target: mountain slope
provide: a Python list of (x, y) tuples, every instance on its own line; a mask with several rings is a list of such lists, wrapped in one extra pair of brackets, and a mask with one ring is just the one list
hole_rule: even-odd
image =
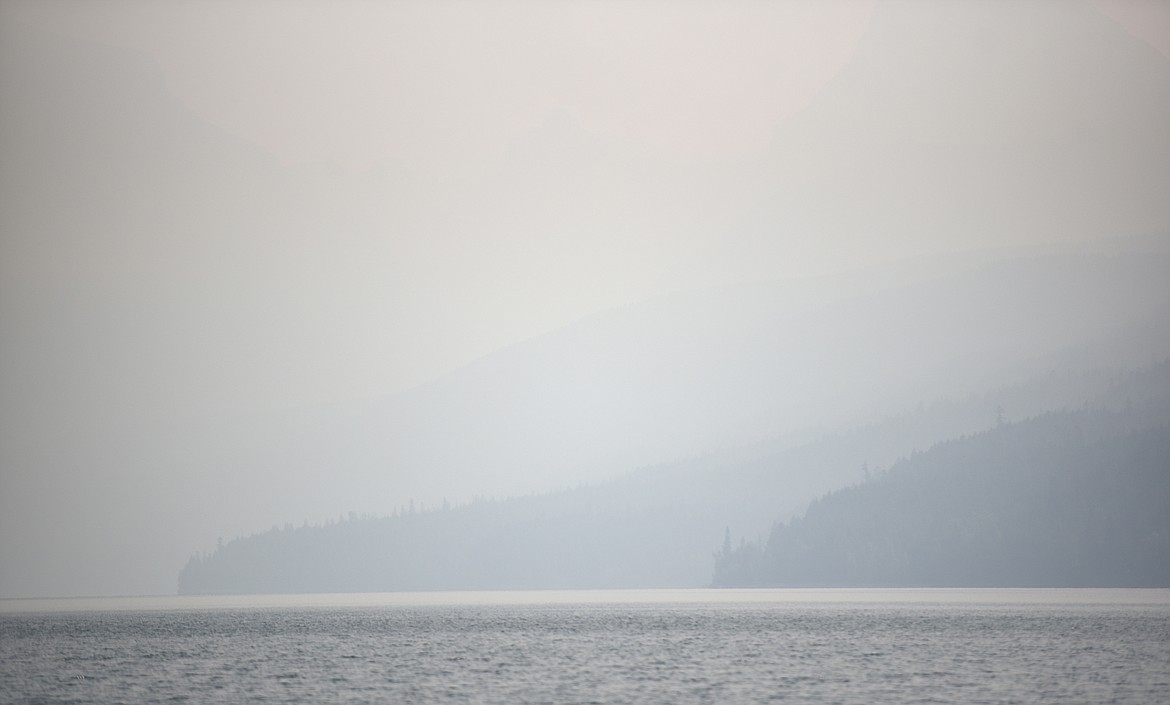
[(941, 444), (898, 463), (879, 479), (833, 493), (814, 503), (803, 517), (776, 526), (764, 547), (744, 543), (736, 550), (727, 545), (717, 558), (716, 585), (851, 586), (995, 586), (999, 587), (1170, 586), (1170, 426), (1162, 425), (1135, 430), (1132, 414), (1082, 411), (1049, 414)]
[(771, 521), (801, 512), (812, 498), (878, 473), (896, 458), (943, 438), (989, 427), (1004, 405), (1020, 416), (1037, 410), (1086, 406), (1126, 413), (1137, 423), (1170, 422), (1170, 361), (1133, 374), (1121, 375), (1104, 371), (1076, 376), (1050, 375), (1016, 388), (997, 390), (968, 400), (938, 404), (864, 428), (793, 446), (792, 438), (643, 469), (603, 484), (556, 493), (428, 511), (410, 505), (388, 519), (349, 519), (336, 524), (277, 529), (227, 543), (208, 556), (195, 557), (180, 574), (181, 592), (266, 592), (697, 586), (708, 581), (711, 553), (726, 528), (737, 536), (763, 536)]
[[(397, 493), (433, 501), (550, 490), (637, 467), (799, 430), (844, 428), (937, 396), (963, 396), (1049, 370), (1058, 352), (1113, 336), (1144, 315), (1155, 322), (1149, 338), (1166, 337), (1169, 261), (1060, 259), (1050, 258), (941, 267), (931, 283), (925, 266), (898, 281), (859, 285), (846, 276), (795, 285), (763, 285), (676, 295), (599, 314), (488, 356), (436, 381), (341, 420), (338, 434), (299, 449), (288, 462), (347, 468), (347, 482), (365, 498)], [(944, 251), (955, 241), (1001, 246), (1154, 233), (1165, 243), (1170, 212), (1170, 62), (1083, 2), (924, 3), (880, 2), (853, 58), (805, 110), (777, 124), (772, 149), (755, 161), (721, 164), (694, 176), (695, 190), (677, 188), (664, 166), (639, 162), (640, 182), (666, 183), (658, 197), (674, 211), (701, 192), (734, 189), (750, 205), (722, 211), (707, 223), (761, 263), (760, 272), (825, 242), (842, 252), (892, 258), (903, 252)], [(606, 145), (594, 134), (560, 164), (574, 173), (596, 173)], [(529, 150), (541, 159), (523, 170), (535, 184), (546, 181), (552, 157), (543, 142)], [(1165, 340), (1129, 350), (1140, 358), (1102, 364), (1143, 362), (1166, 352)], [(628, 171), (613, 168), (605, 179), (621, 185)], [(546, 193), (518, 188), (516, 210), (532, 195)]]
[[(761, 287), (672, 297), (597, 316), (490, 356), (436, 382), (368, 407), (330, 425), (328, 435), (307, 428), (290, 463), (338, 467), (365, 497), (406, 496), (429, 502), (552, 490), (647, 465), (796, 432), (824, 432), (862, 424), (938, 397), (959, 398), (1054, 370), (1142, 364), (1170, 353), (1170, 324), (1162, 301), (1170, 300), (1170, 258), (1141, 254), (1110, 257), (1044, 256), (996, 261), (945, 276), (916, 278), (842, 297), (800, 298), (801, 290)], [(366, 504), (358, 512), (383, 511)]]

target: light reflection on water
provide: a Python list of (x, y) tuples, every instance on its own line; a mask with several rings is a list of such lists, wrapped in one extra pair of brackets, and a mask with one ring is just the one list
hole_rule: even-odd
[(276, 608), (534, 605), (703, 604), (719, 605), (754, 604), (764, 605), (875, 604), (1124, 605), (1170, 605), (1170, 589), (1062, 588), (889, 588), (783, 588), (721, 589), (657, 589), (411, 592), (230, 595), (183, 595), (20, 599), (0, 599), (0, 612), (127, 611), (205, 609), (253, 609)]

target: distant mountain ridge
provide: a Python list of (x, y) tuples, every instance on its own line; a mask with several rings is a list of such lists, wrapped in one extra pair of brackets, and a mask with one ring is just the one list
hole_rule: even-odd
[[(285, 527), (228, 542), (211, 554), (193, 557), (178, 578), (182, 593), (630, 587), (697, 587), (710, 581), (711, 556), (725, 528), (737, 537), (763, 538), (768, 525), (803, 511), (810, 500), (832, 490), (863, 482), (869, 475), (880, 476), (894, 459), (942, 439), (990, 428), (998, 417), (1027, 415), (1042, 409), (1092, 408), (1095, 415), (1126, 414), (1137, 426), (1170, 422), (1170, 360), (1127, 375), (1106, 370), (1074, 376), (1048, 375), (1016, 388), (995, 390), (968, 400), (941, 403), (870, 426), (792, 447), (765, 445), (710, 454), (682, 462), (645, 468), (600, 485), (507, 500), (481, 500), (465, 506), (424, 509), (411, 504), (389, 518), (352, 518), (320, 526)], [(745, 547), (735, 561), (757, 549)]]

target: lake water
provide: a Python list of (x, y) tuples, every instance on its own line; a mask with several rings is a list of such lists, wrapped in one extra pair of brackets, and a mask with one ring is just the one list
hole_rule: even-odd
[(0, 601), (0, 703), (166, 703), (189, 702), (345, 703), (1057, 703), (1170, 703), (1170, 590), (653, 590), (625, 591), (132, 598)]

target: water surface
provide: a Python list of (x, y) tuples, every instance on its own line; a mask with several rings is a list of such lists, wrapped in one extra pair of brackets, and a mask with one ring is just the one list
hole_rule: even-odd
[(211, 702), (328, 703), (754, 703), (773, 702), (826, 703), (920, 702), (1163, 703), (1170, 688), (1170, 590), (694, 590), (132, 598), (3, 602), (0, 606), (0, 701), (7, 703)]

